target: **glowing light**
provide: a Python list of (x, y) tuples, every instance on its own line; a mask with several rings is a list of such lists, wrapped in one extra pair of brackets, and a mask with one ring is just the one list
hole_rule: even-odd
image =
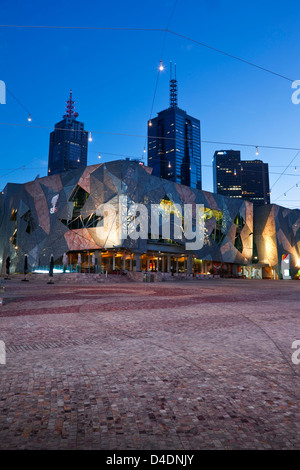
[(32, 121), (31, 114), (29, 114), (28, 119), (29, 123), (30, 122)]
[(171, 168), (171, 163), (169, 161), (168, 166), (168, 168)]
[(150, 120), (148, 124), (150, 128), (152, 125), (152, 121)]
[(234, 176), (238, 175), (237, 174), (237, 172), (235, 168), (234, 170)]
[(256, 146), (256, 155), (259, 155), (258, 146)]
[(89, 142), (92, 142), (92, 135), (90, 131), (89, 134), (89, 139), (88, 137)]
[[(36, 269), (32, 271), (34, 272), (32, 273), (49, 273), (49, 269)], [(55, 268), (53, 269), (53, 273), (62, 273), (64, 272), (63, 269)], [(67, 273), (68, 273), (71, 271), (67, 269), (67, 270), (64, 271)]]
[(99, 152), (98, 157), (98, 159), (101, 159), (101, 156)]
[(159, 70), (162, 71), (164, 70), (164, 66), (163, 65), (162, 60), (160, 60)]

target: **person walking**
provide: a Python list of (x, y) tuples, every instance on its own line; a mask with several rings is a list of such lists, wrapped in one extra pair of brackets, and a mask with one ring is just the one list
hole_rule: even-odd
[(28, 282), (28, 278), (27, 280), (26, 277), (28, 270), (28, 260), (27, 255), (25, 255), (24, 260), (24, 279), (21, 280), (27, 282)]
[(9, 276), (10, 272), (10, 265), (11, 263), (9, 255), (6, 259), (6, 278), (4, 279), (9, 280), (10, 280)]
[(53, 254), (51, 254), (49, 268), (49, 273), (50, 281), (49, 279), (48, 284), (54, 284), (52, 277), (53, 278), (54, 263), (54, 259)]

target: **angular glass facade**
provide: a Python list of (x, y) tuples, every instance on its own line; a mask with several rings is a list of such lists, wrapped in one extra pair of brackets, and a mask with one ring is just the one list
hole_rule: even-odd
[[(242, 266), (252, 272), (254, 266), (263, 270), (263, 277), (281, 277), (281, 261), (290, 255), (290, 276), (294, 277), (300, 269), (300, 211), (273, 205), (254, 206), (251, 202), (238, 198), (230, 198), (192, 188), (153, 176), (149, 168), (134, 162), (123, 160), (96, 165), (42, 178), (23, 184), (8, 184), (0, 195), (0, 271), (4, 272), (6, 257), (10, 256), (12, 272), (23, 272), (24, 256), (28, 256), (28, 268), (47, 267), (52, 253), (57, 266), (61, 265), (64, 254), (69, 257), (68, 265), (80, 265), (77, 258), (82, 256), (83, 268), (90, 270), (92, 256), (97, 257), (99, 270), (112, 272), (119, 266), (123, 270), (171, 272), (171, 265), (174, 272), (205, 273), (226, 269), (235, 277)], [(186, 216), (184, 204), (201, 204), (204, 209), (204, 241), (203, 246), (189, 248), (186, 243), (187, 239), (183, 229), (179, 238), (175, 233), (175, 219), (181, 219), (184, 228)], [(130, 209), (131, 204), (144, 205), (147, 213), (147, 230), (145, 236), (132, 237), (128, 235), (120, 238), (120, 202), (127, 198), (124, 226), (129, 226), (136, 217), (135, 209)], [(170, 232), (158, 221), (159, 230), (152, 233), (152, 209), (153, 205), (170, 218)], [(107, 231), (103, 232), (104, 220), (103, 203), (114, 209), (114, 214), (106, 219)], [(190, 222), (194, 229), (195, 217)]]

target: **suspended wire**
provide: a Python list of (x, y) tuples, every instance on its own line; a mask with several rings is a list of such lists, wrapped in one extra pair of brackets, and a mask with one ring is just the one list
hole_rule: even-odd
[[(213, 144), (224, 145), (230, 145), (242, 147), (249, 147), (256, 148), (257, 146), (258, 145), (242, 143), (225, 142), (206, 140), (201, 140), (201, 143)], [(289, 147), (277, 146), (264, 145), (260, 145), (257, 147), (262, 148), (280, 150), (289, 150), (300, 151), (300, 148)]]
[(290, 81), (290, 82), (294, 82), (295, 80), (264, 67), (258, 65), (252, 62), (246, 60), (234, 55), (201, 42), (189, 37), (174, 31), (168, 30), (169, 33), (176, 36), (180, 37), (197, 44), (202, 46), (219, 53), (227, 56), (231, 58), (239, 61), (256, 68), (284, 79)]
[[(149, 120), (148, 122), (151, 123), (151, 121), (153, 110), (155, 100), (158, 84), (159, 77), (160, 71), (161, 70), (158, 70), (157, 75), (155, 87), (150, 111)], [(144, 146), (144, 153), (146, 153), (145, 150), (146, 149), (147, 137), (145, 137)]]
[[(164, 36), (161, 57), (162, 58), (164, 51), (166, 40), (168, 34), (182, 38), (201, 46), (222, 54), (251, 66), (289, 81), (293, 82), (294, 80), (286, 76), (273, 71), (265, 67), (260, 66), (254, 63), (219, 49), (177, 32), (168, 29), (175, 11), (178, 0), (175, 0), (166, 28), (139, 28), (117, 27), (68, 26), (38, 25), (0, 25), (0, 27), (13, 28), (52, 29), (94, 30), (131, 31), (164, 32)], [(29, 116), (28, 120), (31, 121), (31, 114), (25, 105), (6, 87), (7, 91), (26, 112)], [(240, 144), (222, 142), (208, 141), (203, 140), (202, 143), (211, 143), (221, 145), (232, 145), (253, 147), (252, 144)], [(158, 71), (150, 114), (150, 122), (151, 120), (158, 84), (159, 73)], [(290, 150), (300, 150), (300, 149), (269, 146), (259, 146), (263, 148), (268, 148)], [(286, 172), (284, 171), (280, 177), (276, 181), (273, 186), (278, 182), (280, 178)], [(112, 134), (115, 135), (126, 135), (131, 136), (128, 134)], [(146, 140), (148, 136), (143, 136)], [(164, 137), (156, 137), (161, 139)], [(145, 151), (145, 144), (144, 146), (144, 153)]]
[[(162, 61), (163, 59), (166, 41), (166, 39), (168, 32), (168, 28), (175, 11), (178, 0), (175, 0), (167, 25), (167, 27), (165, 31), (163, 42), (160, 59), (161, 59), (161, 64), (162, 66)], [(149, 121), (151, 124), (151, 120), (155, 101), (157, 90), (159, 77), (161, 70), (159, 67), (157, 74), (157, 75), (152, 102), (150, 112)], [(145, 138), (144, 147), (144, 151), (146, 147), (147, 138)]]
[[(240, 143), (226, 142), (206, 140), (201, 140), (202, 143), (222, 145), (231, 145), (241, 147), (247, 147), (256, 148), (258, 147), (267, 149), (286, 150), (297, 150), (297, 153), (290, 162), (285, 168), (283, 172), (279, 174), (279, 176), (273, 185), (271, 186), (270, 190), (271, 192), (274, 186), (285, 173), (285, 171), (289, 168), (296, 158), (300, 152), (300, 149), (298, 148), (279, 146), (259, 145), (259, 146), (252, 144)], [(93, 131), (94, 134), (100, 134), (113, 135), (133, 137), (140, 137), (147, 138), (147, 136), (143, 135), (123, 133), (116, 133), (100, 131)], [(26, 127), (42, 129), (51, 129), (53, 127), (22, 124), (10, 123), (6, 123), (0, 122), (0, 125), (4, 125), (20, 127)], [(174, 141), (174, 137), (168, 137), (154, 136), (150, 138), (172, 140)], [(57, 130), (69, 131), (69, 129), (57, 128)], [(85, 132), (87, 131), (81, 130), (80, 132)], [(1, 178), (7, 175), (7, 174), (1, 176)], [(91, 130), (89, 134), (91, 137)], [(187, 140), (186, 138), (182, 140)], [(272, 174), (272, 172), (269, 173)]]
[(126, 31), (133, 31), (156, 32), (165, 32), (165, 34), (170, 34), (187, 40), (196, 44), (214, 51), (236, 60), (283, 79), (293, 82), (293, 79), (282, 74), (272, 71), (272, 70), (254, 63), (247, 60), (204, 43), (180, 33), (171, 30), (167, 28), (145, 28), (123, 27), (107, 27), (75, 26), (35, 25), (14, 25), (4, 24), (0, 26), (0, 27), (15, 28), (50, 29), (57, 29), (80, 30), (97, 30)]
[(24, 104), (6, 87), (8, 86), (5, 86), (6, 92), (8, 92), (17, 103), (25, 110), (28, 115), (28, 120), (31, 121), (31, 114)]
[(6, 168), (0, 169), (0, 171), (9, 171), (7, 170), (15, 171), (17, 169), (31, 170), (44, 169), (46, 165), (39, 167), (29, 167), (24, 165), (23, 167), (13, 168)]
[[(26, 171), (38, 170), (42, 170), (46, 168), (46, 165), (38, 167), (30, 167), (23, 165), (22, 167), (10, 168), (6, 168), (0, 169), (0, 171), (8, 171), (10, 172), (4, 175), (0, 175), (0, 179), (1, 178), (12, 172), (19, 170)], [(127, 158), (131, 158), (132, 160), (131, 161), (137, 160), (139, 161), (141, 160), (137, 156), (119, 153), (103, 152), (102, 151), (98, 153), (101, 155), (107, 155)], [(245, 169), (245, 168), (242, 170), (243, 174), (248, 172), (251, 173), (257, 173), (261, 174), (261, 170)], [(204, 164), (200, 166), (207, 168), (212, 169), (212, 165)], [(299, 175), (291, 174), (287, 173), (289, 174), (285, 174), (285, 176), (299, 177)], [(269, 171), (269, 174), (278, 175), (281, 173)], [(269, 166), (269, 168), (273, 168), (273, 166)], [(97, 158), (99, 159), (99, 154)]]
[[(275, 199), (274, 198), (274, 202), (278, 200), (282, 197), (284, 196), (285, 197), (287, 193), (291, 191), (292, 189), (296, 188), (300, 188), (300, 180), (288, 189), (286, 190), (279, 196)], [(300, 196), (299, 198), (299, 204), (300, 202)], [(285, 199), (284, 200), (285, 202)]]
[(156, 82), (155, 86), (154, 93), (152, 101), (150, 113), (149, 119), (150, 123), (151, 121), (153, 110), (154, 104), (156, 96), (157, 89), (158, 85), (159, 76), (160, 74), (160, 70), (158, 70), (157, 75)]
[[(164, 32), (164, 36), (161, 57), (162, 58), (164, 51), (166, 40), (168, 34), (182, 38), (201, 46), (222, 54), (251, 66), (289, 81), (293, 82), (294, 80), (286, 76), (273, 71), (265, 67), (260, 66), (254, 63), (219, 49), (177, 32), (168, 29), (175, 11), (178, 0), (175, 0), (166, 28), (139, 28), (117, 27), (68, 26), (38, 25), (0, 25), (0, 27), (15, 28), (49, 29), (97, 30), (126, 31), (137, 31), (160, 32)], [(209, 143), (221, 145), (229, 145), (253, 147), (255, 145), (249, 144), (241, 144), (211, 141), (203, 141), (203, 143)], [(10, 90), (6, 88), (8, 92), (28, 114), (29, 116), (28, 120), (31, 121), (31, 115), (29, 111), (20, 100), (19, 101)], [(150, 117), (150, 123), (151, 119), (158, 85), (159, 71), (158, 71), (151, 108)], [(300, 149), (270, 146), (259, 146), (263, 148), (268, 148), (288, 150), (300, 150)], [(273, 187), (285, 173), (285, 170), (271, 187)], [(111, 134), (114, 135), (122, 135), (135, 136), (129, 134)], [(157, 138), (163, 139), (163, 137), (154, 137)], [(148, 136), (143, 136), (146, 140)], [(144, 153), (145, 151), (145, 144), (144, 146)]]
[[(201, 140), (201, 143), (223, 145), (230, 145), (240, 147), (249, 147), (254, 149), (258, 146), (255, 144), (242, 143), (207, 140)], [(109, 135), (127, 137), (146, 138), (149, 136), (142, 134), (136, 134), (122, 133), (91, 130), (89, 133), (104, 135)], [(27, 127), (33, 129), (53, 130), (53, 128), (49, 126), (45, 126), (24, 124), (16, 123), (0, 122), (0, 125), (6, 126), (19, 127)], [(257, 147), (266, 149), (285, 150), (291, 150), (295, 151), (300, 152), (300, 148), (292, 147), (278, 146), (264, 145), (260, 145)], [(151, 138), (156, 139), (170, 140), (174, 141), (176, 139), (173, 137), (155, 136), (151, 136)], [(56, 130), (66, 131), (70, 132), (70, 129), (60, 128), (56, 128)], [(75, 132), (87, 132), (86, 130), (79, 130), (79, 129)], [(183, 141), (189, 141), (189, 139), (182, 138)], [(293, 161), (293, 159), (289, 165), (290, 166)]]
[(25, 110), (28, 115), (31, 113), (29, 111), (22, 102), (7, 88), (7, 87), (6, 85), (6, 90), (20, 106)]
[[(45, 169), (45, 166), (41, 167), (29, 167), (24, 165), (13, 169), (0, 169), (0, 171), (11, 170), (4, 174), (5, 175), (0, 175), (0, 178), (7, 176), (19, 170), (25, 171), (26, 170), (38, 170)], [(271, 202), (274, 203), (277, 201), (286, 202), (292, 201), (290, 202), (298, 202), (298, 200), (288, 200), (285, 198), (286, 194), (296, 187), (300, 189), (300, 179), (299, 181), (275, 199)], [(136, 157), (122, 154), (106, 152), (100, 152), (101, 155), (105, 155), (120, 156), (128, 158), (132, 158), (136, 160), (140, 160)], [(261, 174), (262, 171), (249, 169), (250, 170), (244, 169), (242, 170), (243, 174), (247, 172), (252, 173), (257, 173)], [(272, 172), (268, 171), (270, 175), (274, 174), (275, 175), (282, 175), (282, 173)], [(203, 164), (200, 166), (205, 167), (212, 168), (212, 165)], [(292, 176), (294, 177), (299, 175), (291, 174), (286, 174), (283, 176)], [(284, 199), (280, 199), (283, 197), (284, 195)], [(300, 204), (300, 199), (299, 202)]]
[[(10, 171), (8, 173), (1, 175), (0, 174), (0, 178), (2, 178), (9, 175), (10, 174), (16, 171), (21, 170), (25, 171), (26, 170), (41, 169), (45, 169), (45, 165), (44, 167), (37, 167), (31, 168), (27, 166), (28, 165), (32, 163), (36, 159), (31, 159), (28, 164), (26, 165), (23, 165), (14, 169), (9, 169)], [(7, 169), (2, 170), (4, 171), (9, 170)]]
[[(275, 182), (270, 189), (271, 192), (274, 186), (285, 173), (285, 171), (289, 168), (300, 152), (300, 149), (298, 148), (279, 146), (259, 145), (259, 146), (252, 144), (240, 143), (226, 142), (207, 140), (203, 140), (200, 142), (208, 144), (227, 145), (231, 145), (241, 147), (247, 147), (256, 148), (258, 147), (267, 149), (286, 150), (297, 150), (297, 153), (290, 162), (285, 168), (283, 172), (279, 174), (279, 178)], [(53, 127), (22, 124), (10, 123), (6, 123), (0, 122), (0, 125), (4, 125), (20, 127), (26, 127), (51, 130)], [(100, 131), (92, 131), (95, 134), (100, 134), (113, 135), (133, 137), (140, 137), (147, 138), (147, 136), (143, 135), (123, 133), (116, 133)], [(174, 141), (174, 137), (168, 137), (154, 136), (150, 138), (172, 140)], [(69, 131), (69, 129), (57, 128), (57, 130)], [(13, 170), (14, 172), (23, 167)], [(1, 176), (1, 178), (8, 175), (6, 174)], [(287, 176), (298, 176), (293, 174)], [(77, 132), (87, 132), (82, 130)], [(271, 172), (269, 174), (275, 174), (277, 173)], [(252, 170), (245, 170), (248, 171), (254, 171)], [(186, 138), (182, 140), (187, 140)], [(123, 154), (119, 156), (124, 156)], [(89, 133), (91, 136), (91, 132)]]
[[(117, 157), (131, 158), (131, 159), (140, 161), (141, 160), (139, 157), (132, 155), (117, 153), (106, 152), (100, 151), (101, 156), (102, 155), (119, 156)], [(243, 168), (242, 173), (246, 173), (248, 172), (261, 174), (261, 170), (256, 170)], [(213, 165), (205, 164), (201, 164), (202, 167), (210, 168), (211, 170), (212, 166)], [(299, 177), (299, 176), (294, 173), (288, 174), (290, 173), (284, 175), (286, 176)], [(269, 174), (280, 175), (281, 173), (269, 171)], [(277, 167), (278, 166), (268, 165), (269, 168)]]
[(285, 173), (285, 172), (291, 165), (297, 157), (299, 155), (300, 151), (300, 149), (292, 159), (289, 164), (288, 164), (280, 175), (272, 186), (271, 189), (272, 190), (275, 185)]
[(171, 12), (166, 29), (165, 31), (164, 38), (163, 46), (162, 51), (162, 56), (164, 51), (166, 40), (166, 39), (168, 32), (171, 21), (173, 16), (175, 12), (176, 7), (178, 2), (178, 0), (175, 0), (172, 11)]
[(133, 31), (156, 32), (164, 32), (167, 30), (163, 28), (149, 28), (127, 27), (112, 27), (90, 26), (69, 26), (61, 25), (63, 26), (55, 25), (22, 25), (4, 24), (0, 24), (0, 28), (2, 27), (13, 28), (36, 29), (56, 29), (79, 30), (96, 30), (127, 31)]
[(2, 178), (9, 175), (14, 172), (18, 170), (22, 170), (20, 169), (24, 170), (26, 168), (23, 166), (19, 167), (18, 167), (14, 169), (13, 169), (7, 173), (3, 175), (0, 176), (0, 178)]

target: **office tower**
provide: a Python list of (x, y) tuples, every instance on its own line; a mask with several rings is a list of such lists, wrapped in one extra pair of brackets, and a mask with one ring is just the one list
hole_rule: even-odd
[(260, 160), (246, 161), (241, 160), (240, 155), (240, 151), (226, 150), (221, 150), (214, 153), (213, 162), (213, 169), (214, 191), (216, 193), (231, 197), (246, 199), (252, 202), (256, 205), (266, 204), (270, 204), (269, 176), (268, 169), (268, 164), (264, 163)]
[(227, 196), (238, 198), (242, 198), (241, 166), (240, 155), (240, 151), (228, 150), (221, 150), (215, 152), (213, 159), (213, 170), (214, 192), (222, 195)]
[(256, 160), (250, 161), (241, 161), (242, 169), (241, 175), (242, 177), (242, 195), (243, 199), (249, 200), (257, 205), (266, 204), (270, 204), (269, 174), (268, 169), (268, 164), (264, 163), (260, 160)]
[(158, 116), (148, 121), (148, 166), (153, 168), (152, 174), (163, 178), (195, 188), (201, 189), (201, 152), (200, 121), (189, 115), (178, 107), (176, 69), (174, 79), (172, 76), (172, 69), (171, 67), (170, 88), (170, 107), (158, 113)]
[(72, 91), (71, 89), (69, 99), (66, 103), (66, 112), (63, 118), (63, 120), (55, 124), (55, 130), (50, 135), (48, 169), (48, 174), (51, 175), (82, 167), (87, 167), (87, 161), (88, 132), (84, 130), (84, 123), (77, 121), (78, 114), (75, 110), (75, 101), (72, 100)]

